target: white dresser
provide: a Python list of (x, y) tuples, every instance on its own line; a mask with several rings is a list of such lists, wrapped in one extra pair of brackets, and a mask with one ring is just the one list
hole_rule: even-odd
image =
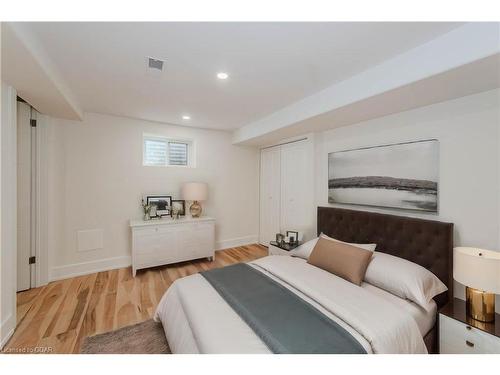
[(130, 224), (132, 236), (132, 269), (134, 278), (137, 270), (145, 268), (174, 263), (200, 258), (209, 257), (213, 261), (215, 246), (215, 219), (208, 217), (194, 218), (187, 217), (180, 219), (166, 219), (145, 221), (141, 220), (131, 220)]

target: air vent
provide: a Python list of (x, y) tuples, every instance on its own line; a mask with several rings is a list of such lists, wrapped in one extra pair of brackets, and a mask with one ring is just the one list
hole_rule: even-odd
[(164, 61), (157, 59), (156, 59), (149, 57), (149, 68), (154, 69), (156, 69), (162, 71), (163, 67)]

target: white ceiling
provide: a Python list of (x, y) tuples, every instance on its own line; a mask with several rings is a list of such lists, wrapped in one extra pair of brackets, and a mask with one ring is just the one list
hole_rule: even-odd
[[(461, 25), (456, 23), (166, 23), (29, 23), (25, 25), (33, 34), (84, 111), (106, 113), (162, 122), (207, 128), (234, 130), (276, 111), (292, 103), (437, 37)], [(147, 68), (147, 56), (166, 60), (163, 72), (152, 71)], [(227, 71), (231, 77), (225, 81), (217, 80), (216, 73), (220, 71)], [(181, 119), (182, 114), (190, 114), (191, 120), (186, 122)]]

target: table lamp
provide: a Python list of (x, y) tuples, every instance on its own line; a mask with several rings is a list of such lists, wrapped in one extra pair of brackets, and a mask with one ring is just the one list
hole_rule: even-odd
[(199, 202), (202, 201), (207, 200), (208, 194), (208, 187), (206, 183), (198, 182), (189, 182), (183, 184), (182, 189), (182, 195), (184, 200), (193, 201), (192, 205), (190, 207), (190, 213), (193, 218), (199, 218), (202, 212), (202, 208)]
[(454, 250), (453, 275), (455, 280), (466, 286), (466, 311), (467, 315), (478, 321), (487, 322), (493, 322), (495, 318), (495, 294), (500, 294), (500, 252), (468, 247), (456, 247)]

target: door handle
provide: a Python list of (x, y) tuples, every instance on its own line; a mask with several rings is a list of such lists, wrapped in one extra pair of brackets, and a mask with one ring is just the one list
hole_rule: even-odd
[(474, 347), (474, 343), (470, 342), (471, 341), (466, 340), (466, 345), (470, 347)]

